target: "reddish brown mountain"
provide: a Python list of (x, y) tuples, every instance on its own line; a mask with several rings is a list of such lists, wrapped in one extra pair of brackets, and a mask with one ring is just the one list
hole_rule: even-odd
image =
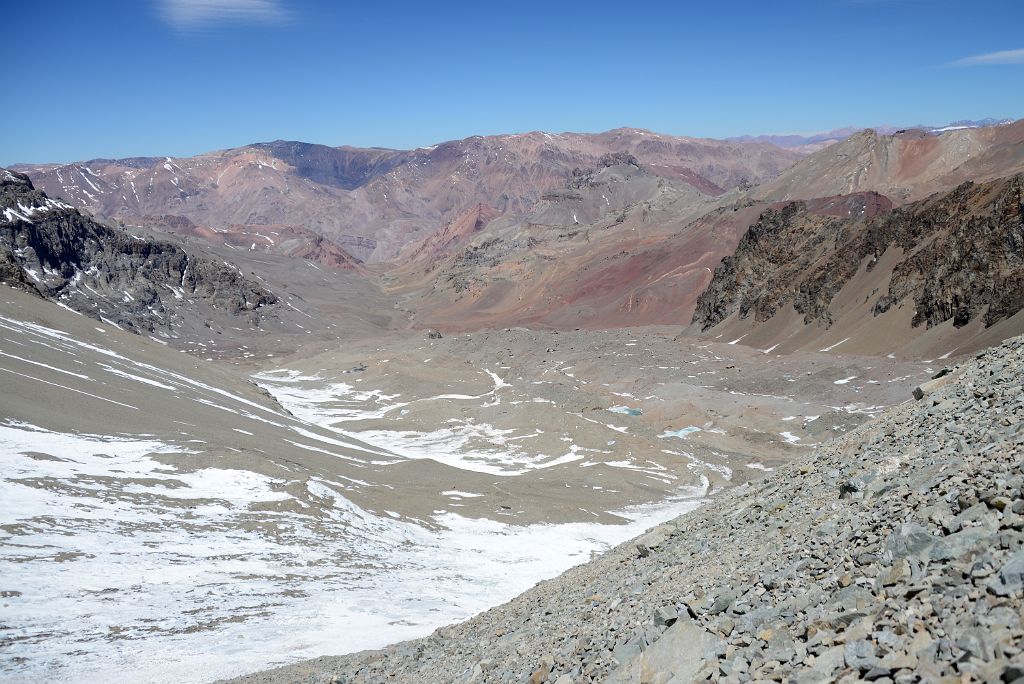
[[(733, 254), (742, 237), (787, 208), (788, 202), (761, 198), (773, 195), (783, 179), (799, 179), (798, 191), (810, 195), (800, 206), (803, 218), (778, 244), (787, 249), (778, 263), (793, 266), (819, 246), (833, 247), (848, 238), (844, 227), (887, 216), (906, 196), (893, 200), (879, 190), (912, 180), (915, 193), (942, 186), (963, 174), (1024, 171), (1024, 160), (1018, 138), (1020, 124), (938, 134), (908, 133), (885, 137), (869, 132), (806, 159), (775, 180), (743, 192), (700, 192), (696, 186), (659, 175), (646, 164), (619, 162), (574, 175), (563, 188), (547, 192), (530, 213), (497, 217), (479, 231), (461, 231), (453, 239), (451, 227), (432, 236), (424, 244), (445, 244), (445, 249), (431, 253), (430, 267), (411, 262), (395, 274), (399, 290), (415, 299), (421, 324), (453, 329), (519, 324), (551, 326), (556, 328), (688, 323), (720, 260)], [(787, 271), (771, 276), (763, 274), (754, 249), (749, 275), (754, 293), (785, 289), (795, 276)], [(851, 153), (866, 146), (875, 150), (867, 161), (856, 160), (863, 172), (854, 192), (816, 194), (846, 186)], [(891, 339), (889, 350), (905, 347), (923, 331), (914, 329), (901, 333), (899, 345)], [(963, 139), (978, 140), (977, 155), (958, 157)], [(739, 338), (748, 331), (746, 323), (729, 324), (722, 334)], [(955, 263), (941, 273), (945, 281), (962, 275)], [(718, 297), (716, 283), (700, 301), (706, 307)], [(959, 333), (942, 341), (967, 344)], [(777, 341), (766, 331), (765, 349)], [(939, 273), (937, 259), (926, 274)], [(903, 154), (897, 165), (888, 152)], [(911, 158), (921, 162), (910, 175)], [(749, 340), (760, 345), (761, 337), (753, 334)], [(871, 287), (885, 288), (881, 280)]]
[(269, 225), (257, 227), (234, 224), (221, 229), (197, 226), (185, 216), (165, 215), (161, 216), (146, 216), (139, 219), (142, 225), (186, 238), (196, 238), (237, 250), (271, 252), (306, 259), (329, 267), (360, 270), (363, 262), (337, 244), (309, 230), (290, 225)]
[(452, 222), (481, 202), (506, 215), (530, 211), (547, 191), (562, 186), (574, 168), (592, 167), (604, 154), (622, 152), (635, 155), (652, 175), (679, 180), (711, 196), (744, 182), (763, 182), (789, 167), (801, 155), (774, 146), (667, 136), (637, 129), (620, 129), (596, 135), (535, 133), (468, 138), (410, 151), (347, 148), (279, 141), (183, 158), (140, 158), (22, 167), (44, 191), (100, 216), (137, 224), (146, 216), (178, 215), (207, 230), (239, 232), (256, 247), (278, 251), (270, 242), (277, 226), (292, 226), (313, 232), (365, 261), (393, 261), (404, 247)]
[[(750, 270), (740, 275), (756, 292), (783, 291), (798, 274), (772, 269), (841, 245), (853, 228), (886, 217), (896, 208), (938, 190), (947, 192), (964, 178), (987, 178), (1024, 171), (1024, 123), (933, 133), (915, 130), (886, 136), (868, 130), (805, 158), (767, 146), (671, 137), (627, 128), (595, 135), (538, 133), (474, 138), (411, 151), (341, 148), (281, 142), (256, 145), (182, 160), (136, 159), (40, 168), (33, 172), (98, 210), (193, 238), (217, 243), (257, 260), (264, 251), (310, 259), (384, 285), (419, 326), (461, 330), (522, 324), (562, 328), (689, 323), (696, 309), (730, 308), (729, 288), (711, 277), (724, 257), (732, 256), (744, 237), (787, 209), (792, 198), (801, 198), (800, 214), (777, 247), (789, 255), (770, 268), (749, 254)], [(711, 333), (771, 347), (791, 322), (776, 314), (755, 321), (725, 315)], [(890, 284), (864, 276), (855, 288), (862, 304)], [(956, 264), (939, 273), (939, 259), (921, 278), (939, 277), (952, 283), (963, 275)], [(905, 349), (920, 331), (915, 328), (886, 348)], [(818, 345), (817, 332), (786, 345)], [(862, 320), (856, 316), (832, 312), (835, 320)], [(392, 262), (365, 269), (359, 260)], [(841, 340), (824, 333), (822, 348)], [(958, 333), (941, 344), (965, 337)], [(885, 259), (898, 259), (892, 248)]]
[(772, 200), (807, 199), (865, 191), (877, 191), (898, 203), (920, 199), (935, 192), (949, 190), (967, 180), (982, 181), (1008, 176), (1024, 168), (1024, 119), (1010, 124), (952, 130), (936, 134), (920, 130), (910, 130), (882, 136), (872, 129), (862, 131), (841, 142), (814, 153), (752, 192), (754, 198)]
[(711, 271), (723, 255), (730, 253), (747, 225), (756, 218), (756, 210), (720, 209), (698, 219), (730, 198), (703, 193), (688, 183), (653, 175), (630, 154), (607, 155), (595, 169), (577, 171), (563, 187), (547, 192), (530, 213), (497, 217), (482, 223), (491, 214), (472, 212), (421, 242), (403, 266), (392, 273), (397, 290), (416, 301), (417, 323), (452, 329), (518, 324), (565, 328), (687, 322), (697, 296), (710, 280)]
[(488, 204), (480, 203), (465, 212), (438, 230), (407, 246), (400, 259), (400, 263), (421, 265), (434, 263), (436, 259), (451, 252), (464, 244), (486, 227), (488, 223), (499, 216), (499, 212)]

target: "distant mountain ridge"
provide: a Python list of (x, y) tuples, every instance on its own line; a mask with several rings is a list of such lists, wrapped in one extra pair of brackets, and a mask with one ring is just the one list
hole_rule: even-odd
[(870, 130), (800, 160), (777, 177), (747, 189), (736, 188), (724, 194), (661, 176), (634, 157), (612, 155), (576, 172), (560, 187), (547, 192), (529, 213), (500, 216), (481, 208), (415, 244), (391, 276), (399, 288), (429, 287), (420, 314), (436, 327), (459, 327), (464, 320), (564, 326), (638, 325), (689, 321), (697, 295), (707, 285), (718, 261), (732, 253), (741, 237), (763, 212), (779, 209), (791, 200), (804, 200), (813, 215), (856, 219), (879, 215), (909, 201), (952, 189), (967, 179), (989, 180), (1024, 171), (1024, 121), (1012, 125), (951, 131), (931, 136), (918, 130), (886, 136)]
[[(417, 150), (336, 148), (282, 140), (188, 158), (38, 167), (32, 172), (84, 202), (125, 212), (118, 219), (219, 246), (226, 259), (260, 269), (260, 259), (295, 257), (343, 271), (395, 298), (394, 310), (408, 315), (414, 326), (461, 330), (520, 325), (568, 329), (661, 324), (688, 325), (695, 311), (732, 310), (729, 287), (714, 275), (723, 258), (743, 256), (744, 236), (795, 202), (804, 210), (780, 249), (802, 244), (807, 235), (825, 243), (843, 239), (844, 230), (935, 194), (948, 193), (966, 181), (983, 184), (1024, 172), (1024, 120), (1009, 124), (938, 131), (909, 130), (886, 134), (869, 129), (808, 155), (771, 146), (663, 136), (638, 129), (620, 129), (596, 135), (538, 133), (472, 138)], [(757, 341), (777, 336), (768, 329), (783, 319), (770, 315), (771, 321), (743, 318), (711, 322), (712, 333)], [(821, 334), (822, 318), (794, 323), (787, 318), (812, 346)], [(788, 282), (801, 254), (787, 252), (777, 259), (778, 279)], [(904, 348), (921, 330), (905, 331), (889, 348)], [(955, 263), (940, 276), (952, 283), (961, 275)], [(161, 209), (163, 213), (130, 214), (131, 207)], [(757, 292), (781, 291), (769, 282), (758, 282)], [(968, 323), (995, 315), (971, 310)], [(966, 345), (964, 332), (941, 338)], [(937, 261), (919, 277), (939, 275)], [(1014, 289), (992, 286), (982, 296)]]
[(152, 216), (183, 217), (202, 230), (222, 233), (225, 244), (286, 254), (308, 252), (315, 238), (297, 235), (305, 230), (369, 263), (396, 259), (402, 249), (482, 203), (502, 214), (529, 211), (547, 191), (561, 186), (574, 168), (591, 166), (606, 153), (633, 153), (654, 175), (681, 180), (707, 192), (720, 192), (744, 183), (759, 183), (776, 176), (803, 155), (771, 145), (668, 136), (639, 129), (623, 128), (596, 134), (534, 132), (523, 134), (472, 137), (414, 150), (337, 147), (290, 141), (261, 143), (184, 158), (137, 157), (128, 159), (17, 166), (48, 194), (99, 216), (133, 224)]
[[(401, 265), (387, 274), (395, 289), (414, 299), (418, 323), (446, 329), (514, 325), (568, 328), (677, 323), (710, 278), (712, 267), (734, 247), (745, 224), (733, 221), (733, 212), (727, 211), (723, 222), (716, 209), (741, 197), (738, 188), (724, 194), (705, 192), (684, 181), (658, 176), (631, 154), (609, 154), (590, 167), (576, 170), (559, 188), (550, 189), (528, 213), (497, 216), (484, 204), (412, 247)], [(711, 212), (712, 218), (697, 220)]]
[(846, 139), (863, 130), (871, 129), (883, 135), (890, 135), (902, 130), (922, 130), (932, 134), (953, 130), (969, 128), (979, 128), (1013, 123), (1015, 119), (997, 119), (989, 117), (976, 120), (958, 120), (939, 126), (919, 124), (910, 126), (901, 126), (883, 125), (868, 127), (844, 127), (818, 133), (804, 134), (775, 134), (745, 135), (726, 138), (727, 141), (765, 143), (789, 149), (799, 149), (810, 152)]
[(984, 127), (956, 127), (951, 130), (934, 133), (913, 129), (887, 134), (871, 129), (865, 129), (840, 142), (807, 156), (774, 178), (751, 190), (751, 197), (773, 201), (817, 198), (867, 191), (880, 192), (897, 204), (921, 199), (935, 192), (948, 190), (966, 181), (987, 181), (1017, 173), (1024, 169), (1024, 119), (1008, 124)]

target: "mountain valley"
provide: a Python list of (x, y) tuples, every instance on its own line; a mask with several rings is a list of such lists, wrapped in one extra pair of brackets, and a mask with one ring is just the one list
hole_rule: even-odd
[[(682, 138), (627, 127), (602, 133), (477, 136), (410, 151), (276, 141), (182, 158), (100, 159), (70, 164), (19, 164), (0, 172), (0, 451), (5, 467), (0, 479), (0, 672), (9, 681), (76, 680), (210, 681), (246, 675), (259, 682), (550, 682), (805, 681), (914, 674), (1008, 682), (1021, 667), (1020, 576), (1020, 342), (1024, 324), (1024, 121), (945, 130), (861, 131), (823, 145), (780, 147), (770, 141)], [(914, 524), (938, 539), (978, 528), (956, 548), (981, 566), (925, 551), (951, 542), (922, 539)], [(916, 622), (884, 612), (900, 597), (915, 601)], [(793, 535), (814, 562), (778, 550)], [(945, 577), (969, 576), (970, 602)], [(928, 586), (952, 595), (922, 609)], [(975, 634), (989, 620), (1002, 620), (990, 639)], [(905, 506), (885, 495), (913, 491)]]

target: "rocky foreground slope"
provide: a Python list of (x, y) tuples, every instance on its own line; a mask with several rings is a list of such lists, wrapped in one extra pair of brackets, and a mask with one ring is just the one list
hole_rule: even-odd
[(469, 621), (381, 651), (320, 659), (242, 679), (249, 682), (577, 682), (797, 681), (806, 682), (873, 680), (877, 682), (956, 681), (1012, 682), (1024, 679), (1024, 548), (1024, 338), (1015, 338), (962, 363), (916, 391), (913, 399), (755, 483), (728, 490), (704, 506)]

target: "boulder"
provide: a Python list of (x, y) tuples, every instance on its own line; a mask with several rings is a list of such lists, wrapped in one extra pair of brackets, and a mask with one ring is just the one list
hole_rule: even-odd
[(989, 591), (1001, 596), (1008, 596), (1020, 593), (1024, 588), (1024, 550), (1019, 550), (1013, 555), (988, 584)]
[(680, 618), (644, 651), (612, 672), (607, 680), (608, 684), (651, 684), (669, 681), (683, 683), (691, 681), (707, 662), (714, 659), (717, 651), (725, 642), (687, 618)]

